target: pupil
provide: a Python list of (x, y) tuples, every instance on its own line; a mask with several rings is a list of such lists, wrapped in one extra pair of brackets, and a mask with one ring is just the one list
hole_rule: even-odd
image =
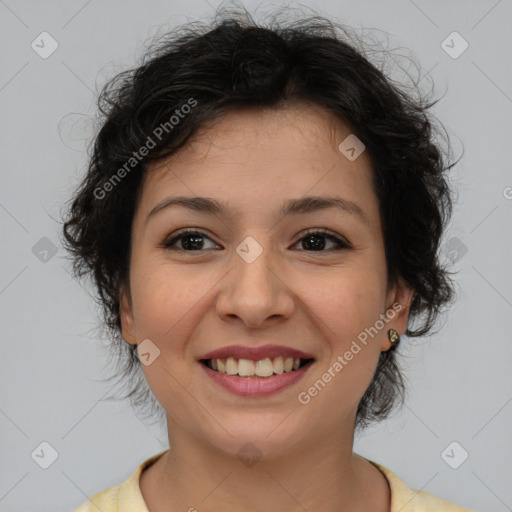
[[(306, 245), (310, 246), (306, 248), (313, 249), (323, 249), (325, 245), (325, 238), (314, 235), (310, 235), (304, 239), (305, 245)], [(321, 240), (321, 242), (317, 243), (311, 242), (311, 241), (316, 239), (317, 240)]]
[[(202, 246), (202, 235), (198, 234), (194, 235), (189, 235), (185, 236), (182, 240), (182, 244), (184, 249), (200, 249)], [(192, 239), (192, 243), (187, 243)], [(198, 244), (198, 246), (196, 245), (194, 244)]]

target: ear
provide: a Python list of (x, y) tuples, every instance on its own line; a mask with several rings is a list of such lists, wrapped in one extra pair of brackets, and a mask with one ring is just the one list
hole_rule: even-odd
[(122, 285), (119, 293), (120, 311), (120, 316), (122, 332), (122, 336), (125, 341), (130, 344), (137, 344), (136, 337), (134, 333), (133, 306), (132, 305), (131, 298), (128, 286)]
[(388, 337), (387, 333), (389, 329), (395, 329), (401, 335), (406, 331), (411, 303), (415, 292), (409, 287), (401, 277), (396, 285), (395, 283), (388, 292), (386, 306), (386, 315), (389, 320), (386, 324), (385, 331), (381, 346), (382, 351), (388, 350), (393, 346)]

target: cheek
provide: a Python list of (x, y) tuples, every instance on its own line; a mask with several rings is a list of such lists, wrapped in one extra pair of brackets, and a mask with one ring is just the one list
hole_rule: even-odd
[[(331, 400), (337, 402), (342, 401), (349, 409), (356, 406), (373, 378), (381, 349), (382, 336), (385, 336), (385, 329), (375, 329), (376, 323), (381, 327), (380, 314), (384, 312), (385, 290), (385, 279), (374, 259), (373, 264), (368, 262), (364, 265), (344, 269), (324, 282), (325, 286), (317, 290), (310, 301), (314, 301), (314, 313), (320, 320), (315, 322), (325, 340), (328, 353), (320, 371), (323, 375), (322, 380), (328, 383), (329, 391), (323, 395), (321, 399), (326, 407)], [(340, 405), (340, 415), (344, 408)]]
[(148, 338), (154, 342), (160, 350), (160, 361), (167, 368), (180, 372), (184, 360), (188, 360), (193, 356), (191, 352), (194, 347), (190, 340), (198, 326), (203, 322), (211, 305), (211, 294), (220, 277), (216, 275), (201, 273), (193, 270), (192, 266), (181, 268), (160, 262), (153, 264), (149, 261), (143, 266), (144, 272), (137, 272), (138, 267), (134, 265), (132, 291), (134, 323), (137, 335), (140, 340)]
[(382, 297), (379, 281), (373, 281), (372, 285), (365, 286), (367, 276), (359, 278), (353, 272), (345, 280), (340, 279), (329, 287), (325, 293), (316, 295), (315, 314), (315, 323), (320, 331), (319, 336), (324, 337), (324, 345), (327, 351), (317, 372), (307, 380), (302, 390), (302, 399), (310, 399), (319, 412), (319, 417), (325, 417), (321, 411), (331, 410), (329, 423), (334, 427), (338, 422), (355, 411), (359, 402), (374, 376), (381, 349), (382, 330), (375, 334), (370, 329), (378, 320), (381, 313)]
[(204, 312), (201, 308), (201, 299), (211, 286), (196, 278), (197, 283), (187, 278), (183, 272), (177, 272), (169, 266), (145, 264), (143, 272), (137, 272), (141, 267), (133, 266), (132, 296), (134, 321), (138, 340), (149, 339), (159, 350), (153, 349), (157, 355), (150, 364), (142, 364), (141, 367), (149, 386), (156, 398), (173, 418), (178, 410), (178, 416), (187, 416), (187, 411), (192, 408), (188, 393), (184, 393), (183, 389), (191, 389), (194, 380), (189, 368), (189, 355), (187, 341)]
[(181, 269), (157, 262), (148, 257), (144, 262), (134, 262), (132, 269), (132, 292), (134, 311), (134, 319), (139, 330), (149, 330), (160, 337), (175, 325), (186, 313), (191, 311), (204, 292), (196, 279), (191, 276), (187, 277), (187, 272)]
[(335, 344), (343, 348), (347, 341), (357, 337), (360, 332), (373, 325), (383, 312), (385, 297), (385, 283), (378, 271), (368, 266), (359, 270), (354, 267), (345, 269), (341, 272), (325, 281), (324, 286), (319, 286), (316, 280), (314, 287), (310, 282), (310, 289), (315, 291), (309, 294), (309, 302), (314, 309), (315, 314), (320, 318), (328, 329), (330, 339), (335, 338)]

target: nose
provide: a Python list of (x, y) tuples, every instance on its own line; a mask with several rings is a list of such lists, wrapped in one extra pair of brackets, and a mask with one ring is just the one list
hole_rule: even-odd
[(218, 315), (225, 320), (239, 319), (249, 328), (260, 328), (271, 322), (290, 318), (294, 310), (294, 295), (285, 275), (282, 265), (278, 264), (277, 258), (273, 257), (273, 253), (268, 244), (256, 258), (246, 257), (243, 252), (233, 254), (231, 269), (222, 283), (222, 288), (217, 298), (216, 306)]

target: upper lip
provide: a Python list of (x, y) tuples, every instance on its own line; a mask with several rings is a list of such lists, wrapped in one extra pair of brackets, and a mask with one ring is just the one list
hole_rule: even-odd
[(216, 359), (232, 357), (236, 359), (240, 359), (259, 360), (267, 358), (274, 358), (279, 356), (306, 359), (313, 359), (313, 355), (289, 347), (278, 345), (266, 345), (258, 347), (252, 347), (240, 345), (233, 345), (220, 348), (207, 353), (200, 357), (199, 359)]

